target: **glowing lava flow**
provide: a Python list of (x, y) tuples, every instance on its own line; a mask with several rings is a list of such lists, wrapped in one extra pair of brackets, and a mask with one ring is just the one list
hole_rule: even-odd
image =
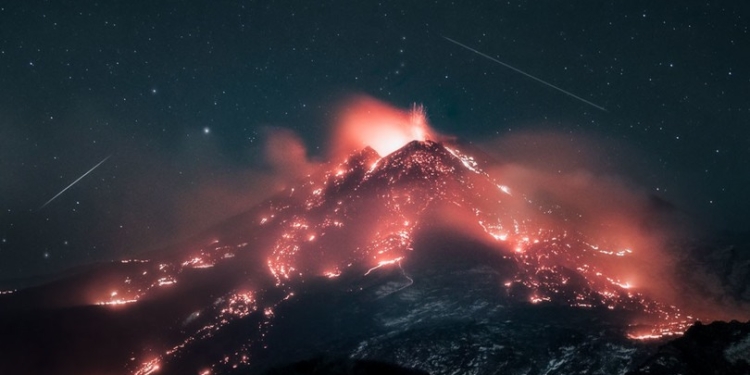
[(401, 264), (399, 262), (404, 258), (402, 257), (397, 257), (397, 258), (389, 260), (385, 260), (381, 261), (375, 266), (369, 269), (364, 275), (366, 276), (370, 274), (373, 271), (387, 265), (397, 264)]
[[(368, 265), (365, 276), (380, 268), (400, 264), (412, 249), (415, 231), (423, 220), (424, 213), (434, 204), (448, 203), (467, 211), (483, 231), (497, 243), (499, 249), (510, 249), (504, 257), (514, 260), (521, 269), (506, 285), (508, 294), (524, 298), (531, 303), (556, 303), (578, 308), (601, 308), (631, 311), (653, 325), (652, 331), (662, 335), (670, 335), (695, 321), (692, 317), (683, 315), (678, 308), (658, 303), (642, 294), (626, 280), (606, 275), (598, 265), (604, 257), (620, 258), (632, 255), (633, 249), (609, 249), (592, 244), (592, 240), (580, 233), (541, 227), (530, 217), (518, 213), (512, 208), (533, 203), (521, 194), (512, 195), (510, 188), (493, 180), (480, 166), (478, 162), (455, 147), (447, 147), (431, 141), (414, 142), (383, 158), (366, 151), (355, 155), (318, 181), (311, 179), (299, 195), (300, 200), (274, 210), (260, 220), (263, 225), (276, 226), (281, 231), (266, 263), (279, 286), (289, 285), (296, 280), (315, 275), (335, 277), (354, 264)], [(325, 241), (330, 237), (356, 237), (344, 252), (340, 250), (342, 243)], [(359, 233), (362, 228), (374, 228), (373, 232)], [(648, 337), (632, 333), (631, 337)], [(552, 210), (540, 207), (540, 211)]]
[(213, 241), (209, 248), (199, 250), (197, 254), (184, 261), (179, 262), (165, 261), (157, 263), (141, 259), (129, 259), (121, 260), (120, 263), (132, 269), (119, 285), (115, 286), (113, 291), (102, 290), (92, 303), (96, 305), (109, 306), (116, 306), (134, 303), (150, 293), (160, 288), (170, 286), (178, 283), (179, 275), (190, 269), (203, 269), (213, 267), (217, 262), (233, 258), (236, 251), (246, 246), (246, 242), (234, 246), (218, 245), (218, 241)]
[(160, 363), (159, 359), (153, 359), (144, 363), (143, 363), (142, 367), (133, 374), (135, 375), (150, 375), (160, 370)]
[[(402, 267), (413, 251), (430, 251), (426, 249), (414, 249), (415, 233), (439, 211), (434, 207), (449, 207), (457, 213), (453, 219), (473, 228), (497, 250), (497, 255), (517, 265), (515, 274), (510, 274), (498, 291), (524, 304), (552, 304), (582, 309), (596, 309), (632, 312), (637, 318), (628, 336), (634, 340), (677, 334), (695, 320), (675, 308), (650, 299), (624, 277), (605, 273), (602, 261), (615, 262), (633, 255), (637, 249), (599, 245), (584, 235), (566, 227), (549, 228), (516, 208), (533, 204), (523, 193), (496, 181), (483, 170), (479, 162), (453, 145), (448, 147), (428, 140), (413, 142), (383, 157), (370, 148), (365, 148), (322, 174), (309, 176), (303, 184), (282, 193), (257, 209), (253, 225), (261, 234), (253, 245), (266, 247), (262, 261), (269, 275), (255, 276), (260, 279), (270, 275), (275, 293), (281, 292), (285, 297), (263, 301), (260, 290), (234, 290), (216, 299), (212, 305), (183, 317), (184, 339), (167, 348), (157, 358), (145, 362), (135, 373), (145, 375), (156, 371), (173, 357), (216, 334), (229, 324), (255, 314), (260, 318), (257, 329), (260, 338), (273, 326), (276, 307), (293, 297), (302, 283), (316, 277), (333, 279), (355, 272), (366, 278), (386, 267), (398, 266), (408, 282), (396, 292), (415, 282)], [(179, 288), (183, 274), (190, 272), (209, 272), (246, 255), (242, 250), (250, 242), (244, 238), (233, 245), (228, 240), (214, 241), (184, 258), (170, 262), (124, 261), (134, 271), (116, 288), (109, 287), (106, 297), (96, 300), (103, 305), (131, 304), (161, 288)], [(232, 367), (249, 363), (250, 347), (266, 345), (260, 340), (248, 344), (211, 366)], [(543, 214), (553, 208), (534, 204)]]

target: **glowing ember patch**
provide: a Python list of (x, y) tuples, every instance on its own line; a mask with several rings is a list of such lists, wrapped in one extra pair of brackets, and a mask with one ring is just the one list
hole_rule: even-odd
[(402, 257), (397, 257), (397, 258), (389, 260), (385, 260), (379, 261), (377, 265), (376, 266), (369, 269), (364, 275), (367, 275), (372, 272), (372, 271), (387, 265), (390, 265), (398, 263), (404, 258)]
[(154, 373), (160, 370), (160, 362), (158, 358), (147, 362), (143, 364), (143, 365), (139, 370), (135, 372), (135, 375), (149, 375)]
[(340, 270), (336, 270), (334, 271), (328, 271), (324, 273), (324, 277), (325, 276), (329, 278), (335, 278), (340, 276), (341, 275), (341, 271)]
[(242, 292), (231, 295), (228, 299), (227, 305), (221, 312), (223, 316), (232, 316), (235, 318), (241, 318), (246, 316), (257, 309), (255, 298), (251, 292)]
[(182, 263), (183, 268), (184, 267), (201, 268), (209, 268), (215, 266), (213, 265), (215, 264), (204, 261), (204, 259), (200, 257), (195, 257), (191, 259)]
[(124, 264), (133, 263), (148, 263), (149, 261), (150, 260), (132, 259), (127, 259), (119, 261)]
[(164, 277), (166, 278), (161, 278), (157, 281), (158, 285), (159, 286), (163, 286), (172, 285), (176, 283), (176, 280), (171, 278), (168, 278)]
[(628, 283), (627, 282), (625, 283), (614, 283), (624, 289), (629, 289), (633, 286)]
[(487, 174), (480, 169), (478, 164), (472, 156), (465, 155), (458, 150), (446, 147), (444, 148), (454, 156), (459, 159), (464, 166), (469, 170), (477, 174), (483, 175)]
[(626, 336), (630, 339), (637, 340), (644, 340), (659, 339), (663, 337), (662, 335), (652, 334), (647, 334), (639, 335), (629, 334)]
[(666, 337), (681, 336), (695, 322), (689, 315), (687, 320), (682, 320), (655, 326), (649, 329), (635, 329), (626, 335), (628, 338), (634, 340), (647, 340), (660, 339)]
[(507, 240), (508, 236), (507, 234), (497, 234), (491, 233), (491, 234), (496, 240), (505, 241)]
[(137, 299), (127, 299), (129, 300), (121, 299), (114, 299), (116, 300), (106, 301), (97, 302), (94, 304), (103, 306), (107, 305), (110, 306), (123, 305), (137, 302)]
[(531, 297), (530, 298), (530, 302), (534, 304), (536, 304), (542, 302), (547, 302), (551, 301), (551, 298), (549, 297), (543, 297), (533, 296)]

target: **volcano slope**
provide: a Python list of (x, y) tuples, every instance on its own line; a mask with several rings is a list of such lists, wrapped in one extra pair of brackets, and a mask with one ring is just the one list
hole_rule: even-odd
[(622, 280), (615, 264), (635, 251), (600, 242), (565, 224), (570, 213), (558, 206), (541, 203), (500, 183), (483, 170), (483, 161), (460, 150), (466, 146), (416, 140), (383, 158), (368, 147), (246, 212), (183, 243), (139, 258), (97, 265), (51, 283), (0, 294), (0, 373), (242, 374), (268, 370), (321, 355), (384, 361), (431, 373), (513, 374), (624, 373), (633, 370), (655, 350), (660, 338), (680, 333), (696, 319)]

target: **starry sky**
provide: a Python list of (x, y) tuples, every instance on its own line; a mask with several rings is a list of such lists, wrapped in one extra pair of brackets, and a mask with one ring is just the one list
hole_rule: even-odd
[[(601, 140), (603, 162), (629, 180), (670, 203), (713, 230), (747, 230), (750, 226), (750, 201), (745, 194), (750, 178), (750, 7), (743, 2), (553, 1), (450, 2), (218, 1), (83, 1), (4, 2), (0, 7), (0, 281), (42, 275), (93, 262), (124, 257), (185, 237), (242, 211), (266, 197), (275, 185), (267, 178), (277, 167), (267, 160), (264, 149), (270, 129), (288, 129), (306, 145), (309, 159), (324, 160), (330, 124), (336, 120), (337, 104), (350, 95), (364, 94), (403, 108), (423, 103), (434, 128), (470, 143), (542, 131), (569, 136), (573, 145), (582, 136)], [(602, 111), (447, 40), (445, 36), (607, 109)], [(106, 158), (104, 162), (52, 201), (54, 196)]]

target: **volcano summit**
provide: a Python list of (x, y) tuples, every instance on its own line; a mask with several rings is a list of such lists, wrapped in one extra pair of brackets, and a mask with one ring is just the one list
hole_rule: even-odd
[(631, 370), (654, 349), (654, 342), (639, 339), (678, 335), (697, 319), (628, 280), (638, 271), (637, 253), (649, 250), (625, 247), (616, 239), (603, 238), (600, 230), (586, 231), (575, 224), (576, 211), (503, 185), (502, 177), (485, 172), (487, 161), (468, 154), (484, 155), (470, 146), (424, 140), (411, 142), (384, 157), (368, 147), (287, 189), (264, 203), (184, 243), (143, 257), (84, 268), (55, 282), (0, 295), (1, 373), (250, 374), (322, 354), (391, 362), (433, 373), (513, 374), (624, 373)]

